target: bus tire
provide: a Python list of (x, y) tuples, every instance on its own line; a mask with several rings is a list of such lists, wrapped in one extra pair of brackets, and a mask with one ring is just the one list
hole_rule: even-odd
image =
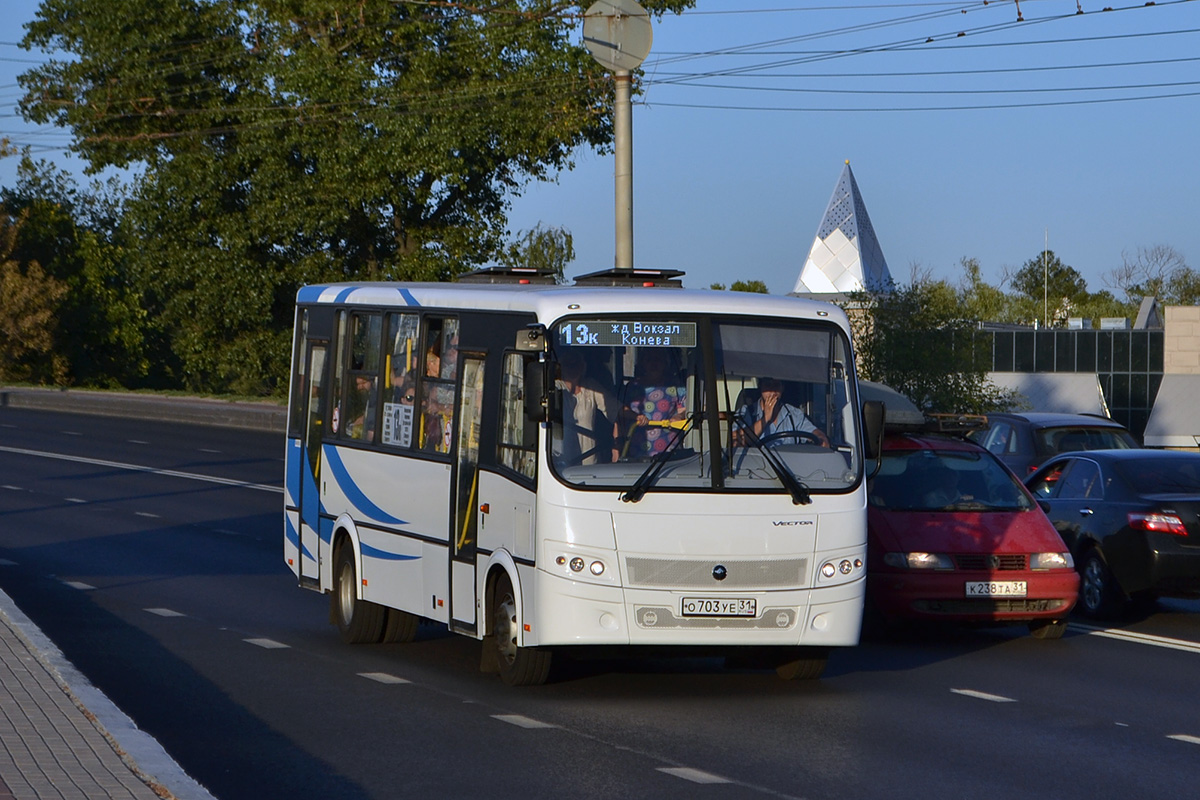
[(381, 639), (382, 643), (408, 643), (415, 639), (419, 623), (419, 619), (416, 615), (393, 608), (386, 608), (386, 620), (383, 634)]
[(519, 646), (518, 641), (520, 626), (519, 615), (512, 584), (506, 573), (497, 578), (493, 591), (492, 600), (493, 635), (492, 639), (496, 654), (500, 676), (505, 683), (511, 686), (541, 685), (548, 679), (551, 662), (551, 652), (543, 650)]
[(828, 659), (828, 650), (821, 648), (813, 648), (792, 654), (798, 657), (780, 663), (776, 668), (776, 673), (782, 680), (814, 680), (820, 678), (826, 667)]
[(384, 635), (385, 617), (385, 608), (374, 603), (357, 599), (358, 580), (352, 546), (345, 544), (339, 548), (334, 567), (334, 584), (331, 596), (331, 614), (343, 641), (348, 644), (379, 642)]

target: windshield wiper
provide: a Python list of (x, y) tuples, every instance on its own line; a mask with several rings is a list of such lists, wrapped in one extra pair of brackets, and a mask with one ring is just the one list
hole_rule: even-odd
[(667, 444), (665, 448), (654, 455), (647, 467), (634, 483), (629, 490), (619, 497), (624, 502), (637, 502), (641, 500), (652, 485), (674, 451), (675, 446), (690, 428), (694, 417), (690, 417), (685, 420), (683, 425), (679, 427), (670, 426), (674, 436)]
[(743, 432), (747, 441), (754, 445), (762, 454), (764, 459), (776, 474), (781, 483), (789, 492), (795, 505), (804, 505), (811, 504), (812, 500), (809, 488), (791, 472), (772, 448), (764, 446), (761, 440), (741, 417), (735, 415), (732, 419)]

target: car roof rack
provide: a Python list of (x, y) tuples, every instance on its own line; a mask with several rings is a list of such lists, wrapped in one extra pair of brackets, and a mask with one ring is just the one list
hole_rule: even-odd
[(683, 288), (682, 278), (685, 273), (680, 270), (634, 268), (614, 268), (578, 276), (573, 283), (577, 286), (616, 286), (654, 288)]
[(557, 284), (558, 273), (553, 268), (544, 268), (509, 266), (487, 266), (465, 273), (457, 277), (456, 281), (462, 283), (479, 283), (498, 284), (503, 283), (547, 285)]
[(987, 415), (972, 414), (928, 413), (926, 417), (926, 422), (923, 431), (933, 433), (942, 433), (963, 436), (973, 431), (986, 429), (988, 425)]

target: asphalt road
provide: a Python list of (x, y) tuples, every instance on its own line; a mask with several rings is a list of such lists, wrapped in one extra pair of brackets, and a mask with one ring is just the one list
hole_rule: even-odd
[(1200, 775), (1200, 602), (1170, 601), (1109, 631), (1074, 624), (1062, 641), (1035, 641), (1020, 628), (951, 632), (877, 641), (834, 653), (824, 679), (797, 685), (760, 671), (726, 671), (718, 660), (568, 661), (546, 687), (513, 690), (478, 670), (479, 644), (426, 626), (411, 645), (345, 646), (336, 636), (324, 597), (298, 588), (281, 559), (283, 436), (0, 407), (0, 585), (84, 673), (218, 798), (721, 798), (1174, 798), (1194, 796)]

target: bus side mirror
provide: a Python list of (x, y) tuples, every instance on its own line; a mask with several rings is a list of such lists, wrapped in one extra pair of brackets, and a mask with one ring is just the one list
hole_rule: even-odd
[(524, 372), (524, 407), (526, 418), (531, 421), (541, 423), (549, 420), (547, 395), (549, 362), (544, 362), (529, 358), (525, 363)]
[(547, 339), (545, 326), (540, 324), (532, 324), (517, 332), (515, 346), (516, 350), (524, 352), (542, 352), (546, 350)]
[(864, 401), (862, 412), (864, 435), (864, 455), (867, 460), (877, 460), (881, 455), (886, 413), (886, 408), (884, 403), (880, 401)]

